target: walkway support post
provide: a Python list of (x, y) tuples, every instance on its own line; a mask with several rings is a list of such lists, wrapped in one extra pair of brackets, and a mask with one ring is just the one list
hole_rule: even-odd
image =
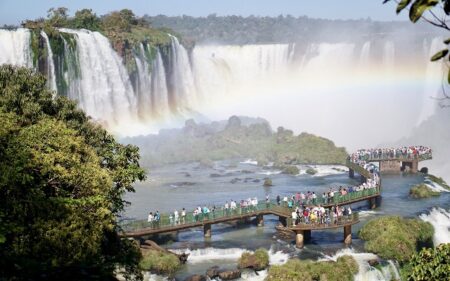
[(261, 215), (257, 215), (256, 219), (257, 221), (257, 226), (260, 227), (264, 226), (264, 220), (263, 215), (259, 214)]
[(344, 226), (344, 242), (346, 245), (350, 245), (352, 242), (352, 236), (351, 225), (348, 225)]
[(370, 209), (376, 209), (377, 207), (376, 202), (376, 198), (374, 197), (372, 198), (371, 198), (368, 200)]
[(206, 224), (203, 226), (204, 230), (204, 237), (206, 238), (210, 238), (211, 236), (211, 224)]
[(296, 247), (300, 249), (302, 249), (304, 246), (304, 231), (302, 230), (296, 230)]
[(349, 169), (349, 176), (350, 178), (354, 178), (354, 170), (350, 168)]
[(285, 217), (279, 216), (279, 221), (285, 228), (287, 225), (287, 219)]

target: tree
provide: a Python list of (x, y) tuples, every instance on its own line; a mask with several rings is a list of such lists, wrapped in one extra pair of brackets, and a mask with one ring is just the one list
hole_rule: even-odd
[(126, 204), (122, 197), (126, 191), (134, 191), (132, 183), (145, 178), (144, 171), (138, 166), (139, 155), (137, 147), (121, 145), (101, 127), (95, 124), (71, 101), (63, 97), (52, 98), (52, 93), (46, 89), (46, 80), (43, 76), (25, 68), (15, 68), (11, 66), (0, 66), (0, 119), (2, 125), (0, 129), (0, 257), (0, 276), (10, 279), (71, 278), (86, 279), (96, 276), (103, 279), (113, 277), (114, 270), (121, 269), (126, 277), (142, 278), (138, 266), (140, 255), (139, 249), (131, 242), (118, 236), (120, 229), (116, 220)]
[[(411, 22), (416, 23), (421, 19), (431, 24), (432, 25), (450, 32), (450, 27), (447, 23), (447, 18), (450, 14), (450, 0), (398, 0), (396, 10), (397, 14), (401, 13), (404, 9), (409, 10), (409, 18)], [(438, 52), (431, 57), (431, 61), (438, 61), (443, 59), (450, 60), (450, 52), (449, 54), (450, 46), (444, 49)], [(439, 100), (449, 100), (450, 96), (443, 87), (443, 98)], [(450, 84), (450, 67), (447, 76), (447, 84)], [(443, 41), (447, 46), (450, 44), (450, 38)], [(384, 0), (383, 4), (390, 2), (392, 0)], [(443, 106), (447, 106), (449, 105), (441, 104)]]
[(60, 7), (56, 8), (52, 8), (47, 11), (47, 15), (48, 19), (53, 27), (62, 27), (66, 26), (68, 14), (67, 16), (68, 9), (64, 7)]
[(82, 28), (87, 29), (94, 31), (99, 30), (100, 26), (100, 21), (96, 14), (92, 12), (92, 9), (83, 9), (77, 11), (72, 21), (73, 28), (77, 28), (78, 29)]

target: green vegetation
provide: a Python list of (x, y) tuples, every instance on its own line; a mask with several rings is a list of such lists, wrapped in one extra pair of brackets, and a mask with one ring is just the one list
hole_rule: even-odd
[(432, 245), (433, 228), (431, 224), (422, 221), (418, 219), (407, 219), (396, 216), (385, 216), (369, 221), (359, 232), (360, 238), (366, 241), (365, 245), (365, 249), (376, 254), (385, 259), (394, 259), (402, 263), (407, 262), (417, 250), (426, 245)]
[(151, 135), (143, 137), (127, 138), (123, 142), (132, 143), (141, 147), (142, 164), (150, 168), (154, 163), (165, 164), (200, 161), (205, 162), (236, 158), (245, 158), (258, 159), (258, 163), (274, 162), (274, 167), (291, 167), (288, 171), (296, 174), (299, 170), (293, 165), (302, 164), (344, 164), (347, 156), (345, 148), (336, 147), (333, 142), (327, 139), (306, 133), (296, 136), (290, 131), (280, 127), (277, 132), (273, 132), (268, 122), (262, 119), (251, 120), (247, 117), (231, 116), (228, 121), (220, 122), (214, 122), (210, 124), (198, 124), (192, 120), (186, 121), (185, 127), (181, 129), (163, 130), (157, 135)]
[(43, 275), (48, 279), (86, 279), (90, 276), (97, 276), (101, 279), (112, 277), (114, 271), (119, 270), (125, 277), (138, 279), (142, 277), (138, 267), (140, 252), (133, 242), (118, 236), (117, 216), (123, 211), (126, 203), (123, 199), (125, 192), (134, 191), (132, 184), (137, 180), (145, 179), (144, 171), (139, 166), (139, 155), (137, 147), (121, 145), (103, 129), (89, 120), (85, 113), (76, 108), (76, 104), (63, 97), (52, 98), (52, 94), (46, 89), (46, 79), (31, 70), (9, 66), (0, 66), (0, 119), (2, 125), (0, 129), (0, 257), (0, 275), (8, 281), (13, 277), (19, 280), (41, 279)]
[(145, 270), (150, 271), (157, 274), (165, 274), (171, 276), (177, 271), (181, 268), (181, 263), (177, 256), (159, 251), (152, 250), (148, 250), (143, 253), (143, 257), (139, 265), (141, 269)]
[(450, 280), (450, 243), (446, 244), (442, 244), (435, 248), (436, 249), (430, 248), (423, 249), (418, 253), (413, 255), (409, 264), (407, 268), (401, 272), (405, 280), (414, 281), (439, 280)]
[[(39, 43), (40, 38), (39, 33), (43, 29), (49, 38), (53, 53), (55, 58), (64, 58), (64, 40), (73, 35), (60, 32), (58, 28), (86, 29), (99, 32), (106, 36), (110, 41), (112, 46), (124, 60), (126, 66), (131, 77), (137, 69), (134, 54), (139, 51), (141, 43), (144, 43), (146, 52), (145, 56), (148, 61), (152, 61), (156, 53), (156, 47), (167, 48), (171, 41), (169, 34), (176, 34), (172, 31), (166, 28), (154, 28), (150, 26), (149, 22), (141, 18), (136, 17), (132, 11), (128, 9), (124, 9), (119, 11), (114, 11), (99, 17), (90, 9), (84, 9), (76, 11), (74, 17), (69, 17), (67, 8), (62, 7), (49, 9), (47, 19), (28, 20), (23, 22), (23, 26), (32, 30), (32, 42), (33, 60), (36, 66), (38, 61), (46, 58), (47, 54), (43, 52), (42, 47)], [(58, 85), (58, 92), (65, 93), (66, 85)], [(61, 76), (64, 70), (56, 69), (57, 75)], [(55, 66), (61, 68), (60, 64), (56, 63)], [(57, 79), (57, 81), (64, 81), (64, 79)], [(68, 44), (74, 44), (73, 40)]]
[(241, 256), (238, 261), (238, 268), (242, 269), (245, 268), (251, 268), (255, 270), (262, 270), (268, 267), (269, 265), (269, 255), (266, 249), (262, 248), (259, 249), (258, 249), (253, 253), (248, 252), (244, 252)]
[(409, 193), (411, 197), (416, 198), (428, 198), (432, 196), (440, 196), (440, 192), (436, 192), (434, 191), (424, 183), (422, 183), (417, 185), (416, 185), (411, 188)]
[(343, 256), (338, 258), (336, 262), (332, 261), (323, 261), (319, 262), (295, 260), (289, 260), (286, 264), (282, 265), (272, 266), (270, 267), (266, 281), (311, 281), (316, 280), (339, 281), (352, 281), (354, 276), (358, 271), (358, 265), (352, 256)]
[(306, 173), (310, 175), (315, 175), (317, 172), (317, 170), (313, 168), (309, 167), (308, 169), (307, 167)]

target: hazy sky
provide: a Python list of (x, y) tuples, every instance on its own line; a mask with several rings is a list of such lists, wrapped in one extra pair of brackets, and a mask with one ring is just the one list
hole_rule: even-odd
[(396, 16), (394, 4), (382, 5), (382, 0), (265, 0), (125, 0), (78, 0), (74, 1), (64, 0), (0, 0), (0, 24), (18, 24), (25, 19), (33, 19), (46, 16), (47, 10), (52, 7), (67, 7), (72, 15), (77, 10), (83, 8), (91, 8), (98, 14), (104, 14), (110, 11), (126, 8), (132, 9), (138, 15), (148, 14), (153, 15), (161, 14), (170, 15), (179, 15), (204, 16), (214, 13), (221, 15), (241, 15), (246, 16), (250, 15), (275, 16), (280, 14), (298, 16), (304, 15), (315, 18), (346, 19), (372, 18), (374, 20), (388, 21), (393, 20), (406, 20), (406, 15)]

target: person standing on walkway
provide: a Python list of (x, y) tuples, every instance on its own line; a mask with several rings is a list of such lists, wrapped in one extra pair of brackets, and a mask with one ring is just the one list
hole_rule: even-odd
[(186, 211), (184, 207), (183, 208), (181, 214), (181, 220), (183, 224), (186, 223)]
[(179, 214), (177, 210), (175, 210), (174, 213), (174, 222), (175, 224), (179, 224)]
[(276, 200), (278, 207), (280, 204), (281, 200), (280, 195), (277, 195)]

